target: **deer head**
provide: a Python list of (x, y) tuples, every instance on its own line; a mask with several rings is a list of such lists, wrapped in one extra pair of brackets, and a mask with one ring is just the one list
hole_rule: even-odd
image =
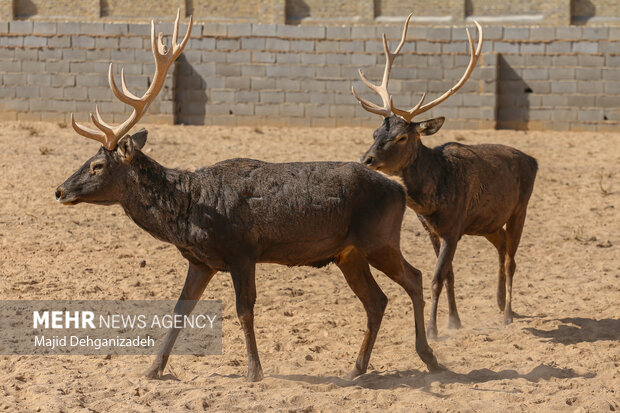
[(412, 162), (415, 155), (420, 136), (433, 134), (439, 130), (445, 119), (441, 117), (420, 122), (414, 122), (413, 117), (425, 112), (438, 105), (455, 93), (463, 86), (475, 68), (482, 49), (482, 27), (474, 20), (479, 34), (477, 47), (475, 48), (468, 29), (466, 29), (470, 51), (470, 62), (462, 77), (453, 87), (431, 102), (423, 104), (427, 93), (422, 94), (420, 101), (412, 108), (408, 110), (402, 110), (395, 107), (391, 96), (388, 91), (388, 85), (391, 68), (395, 58), (402, 48), (406, 39), (407, 29), (412, 13), (406, 19), (400, 43), (392, 54), (389, 49), (385, 34), (382, 38), (386, 59), (385, 68), (381, 84), (376, 85), (367, 80), (363, 72), (359, 70), (361, 80), (382, 98), (382, 106), (378, 105), (360, 97), (352, 87), (352, 92), (364, 109), (384, 117), (382, 125), (373, 132), (374, 143), (361, 159), (362, 163), (371, 168), (395, 175), (399, 173), (407, 164)]
[(146, 143), (147, 132), (143, 129), (131, 136), (126, 134), (143, 116), (162, 88), (169, 68), (174, 61), (182, 52), (189, 39), (193, 24), (193, 19), (191, 15), (187, 32), (181, 43), (177, 43), (180, 15), (178, 11), (173, 31), (171, 49), (164, 45), (162, 32), (156, 38), (154, 21), (151, 22), (151, 42), (155, 63), (155, 72), (151, 84), (142, 97), (137, 97), (127, 89), (124, 73), (121, 69), (121, 81), (122, 93), (118, 88), (114, 80), (112, 64), (110, 64), (108, 75), (109, 84), (114, 94), (120, 101), (133, 107), (133, 111), (127, 120), (118, 126), (112, 126), (103, 120), (96, 105), (95, 114), (90, 113), (90, 117), (97, 130), (76, 123), (71, 113), (71, 122), (74, 129), (78, 134), (100, 142), (102, 146), (97, 153), (61, 185), (57, 189), (55, 194), (57, 201), (66, 204), (76, 204), (80, 202), (103, 204), (110, 204), (118, 202), (123, 188), (123, 183), (135, 155)]

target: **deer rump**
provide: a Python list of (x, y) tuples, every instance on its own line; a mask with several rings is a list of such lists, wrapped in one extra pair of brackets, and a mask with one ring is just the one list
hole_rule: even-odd
[[(405, 208), (405, 191), (401, 185), (357, 163), (326, 162), (271, 163), (250, 159), (231, 159), (191, 172), (174, 171), (178, 174), (167, 178), (175, 182), (175, 192), (156, 203), (176, 203), (168, 206), (180, 212), (160, 218), (175, 221), (163, 228), (177, 227), (172, 231), (186, 239), (174, 243), (188, 259), (194, 258), (219, 270), (228, 270), (229, 263), (236, 261), (237, 255), (254, 258), (256, 262), (269, 262), (292, 266), (303, 265), (321, 267), (333, 262), (346, 245), (363, 246), (365, 250), (372, 250), (374, 241), (382, 241), (399, 231)], [(137, 224), (161, 239), (170, 242), (170, 234), (153, 233), (153, 228), (162, 226), (141, 222), (142, 215), (129, 214)], [(156, 182), (142, 183), (146, 186), (159, 187)], [(161, 179), (161, 174), (153, 175), (153, 179)]]

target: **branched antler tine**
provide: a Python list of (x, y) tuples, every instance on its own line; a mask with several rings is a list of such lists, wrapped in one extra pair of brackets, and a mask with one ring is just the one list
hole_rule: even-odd
[(417, 105), (413, 108), (413, 112), (414, 112), (420, 108), (424, 101), (427, 95), (427, 92), (424, 92), (420, 100)]
[(80, 124), (75, 121), (73, 113), (71, 113), (71, 123), (73, 128), (76, 132), (82, 136), (95, 140), (105, 145), (106, 143), (105, 135), (101, 131), (95, 130)]
[(401, 40), (399, 44), (394, 52), (394, 55), (398, 55), (404, 44), (406, 40), (406, 38), (408, 27), (409, 22), (413, 14), (412, 12), (407, 18), (404, 26), (403, 31), (401, 38)]
[(180, 9), (177, 10), (177, 15), (175, 21), (173, 32), (171, 40), (171, 44), (173, 49), (177, 45), (178, 35), (178, 29), (180, 17)]
[(372, 83), (366, 78), (361, 69), (359, 70), (360, 78), (365, 85), (375, 92), (380, 95), (383, 103), (382, 107), (359, 97), (352, 87), (352, 91), (354, 95), (364, 109), (373, 113), (379, 114), (385, 117), (391, 116), (391, 98), (387, 88), (392, 65), (395, 58), (402, 48), (405, 43), (408, 25), (413, 13), (411, 13), (406, 20), (400, 42), (394, 53), (390, 52), (385, 32), (382, 36), (382, 40), (385, 57), (385, 66), (381, 84), (377, 85)]
[(157, 62), (160, 51), (158, 46), (156, 37), (155, 32), (155, 27), (154, 20), (152, 20), (151, 23), (151, 46), (155, 61)]
[[(385, 33), (382, 34), (382, 39), (384, 50), (386, 62), (385, 63), (384, 73), (381, 84), (381, 88), (387, 88), (387, 84), (389, 80), (389, 76), (394, 56), (390, 53)], [(379, 93), (378, 91), (377, 89), (377, 93)]]
[(381, 39), (382, 39), (383, 50), (387, 60), (390, 57), (391, 53), (389, 50), (389, 48), (386, 35), (385, 33), (382, 33)]
[(181, 43), (177, 46), (177, 44), (173, 42), (174, 51), (174, 55), (175, 57), (173, 59), (177, 57), (184, 49), (186, 45), (189, 40), (190, 36), (193, 26), (193, 16), (190, 16), (190, 18), (187, 31)]
[(376, 109), (383, 109), (382, 107), (375, 104), (359, 96), (355, 90), (353, 86), (352, 88), (352, 92), (357, 99), (358, 99), (360, 103), (365, 105), (366, 106)]
[(114, 131), (112, 127), (102, 120), (96, 105), (96, 117), (91, 113), (89, 114), (91, 120), (96, 127), (102, 131), (106, 138), (105, 141), (104, 146), (109, 149), (113, 149), (116, 144), (115, 135)]
[[(113, 127), (105, 122), (102, 118), (98, 108), (98, 105), (97, 104), (95, 109), (96, 120), (95, 118), (96, 122), (94, 120), (93, 122), (97, 127), (103, 131), (106, 135), (107, 137), (107, 131), (112, 132)], [(92, 118), (92, 112), (90, 115), (91, 115)]]
[(352, 86), (352, 92), (353, 94), (359, 102), (362, 107), (363, 108), (368, 111), (385, 117), (389, 115), (389, 109), (384, 108), (373, 103), (365, 99), (360, 97)]
[[(382, 36), (383, 45), (386, 58), (386, 65), (382, 82), (382, 86), (386, 88), (386, 95), (388, 95), (387, 90), (387, 85), (389, 81), (389, 75), (391, 71), (391, 67), (396, 57), (400, 52), (405, 43), (409, 23), (413, 13), (411, 13), (407, 18), (404, 25), (403, 30), (400, 41), (398, 45), (393, 53), (390, 52), (389, 49), (385, 33)], [(388, 102), (384, 102), (387, 104)]]
[(476, 50), (476, 54), (477, 58), (480, 56), (483, 42), (483, 33), (482, 28), (479, 23), (475, 20), (473, 20), (475, 25), (476, 25), (478, 33), (478, 45)]
[(135, 101), (139, 100), (139, 98), (129, 91), (126, 84), (126, 80), (124, 74), (124, 68), (121, 68), (121, 86), (124, 94), (132, 99), (137, 100)]
[(121, 68), (121, 84), (124, 94), (119, 90), (115, 82), (113, 74), (112, 64), (110, 64), (108, 76), (109, 83), (112, 90), (115, 96), (124, 103), (133, 106), (138, 99), (135, 95), (128, 91), (125, 84), (124, 72)]
[[(468, 43), (470, 54), (470, 56), (475, 56), (475, 49), (471, 35), (468, 28), (466, 28), (466, 32), (468, 39)], [(471, 59), (470, 60), (471, 62)]]
[(364, 84), (372, 90), (378, 93), (379, 93), (379, 86), (372, 83), (368, 80), (361, 69), (358, 69), (359, 74), (361, 79)]
[(382, 109), (377, 109), (370, 107), (365, 104), (361, 102), (360, 103), (360, 104), (365, 110), (382, 116), (387, 117), (391, 114)]
[(392, 99), (390, 99), (390, 105), (391, 111), (395, 114), (400, 116), (408, 122), (411, 122), (411, 120), (424, 101), (427, 94), (428, 93), (424, 92), (419, 102), (413, 108), (408, 111), (398, 109), (394, 105)]

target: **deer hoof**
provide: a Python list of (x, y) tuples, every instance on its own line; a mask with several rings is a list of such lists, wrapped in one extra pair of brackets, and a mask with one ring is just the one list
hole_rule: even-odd
[(461, 322), (459, 318), (457, 317), (450, 317), (449, 319), (448, 328), (451, 329), (460, 329), (461, 327)]
[(250, 382), (257, 382), (262, 381), (263, 377), (264, 379), (264, 375), (261, 368), (257, 370), (248, 372), (247, 381)]
[(363, 372), (356, 367), (344, 377), (346, 378), (344, 379), (351, 381), (363, 374), (365, 373)]
[(164, 369), (160, 369), (160, 365), (157, 363), (155, 363), (148, 369), (144, 372), (144, 376), (147, 378), (152, 379), (160, 379), (162, 375)]
[(440, 365), (437, 360), (431, 348), (427, 346), (421, 348), (416, 345), (416, 350), (419, 356), (426, 365), (429, 371), (433, 373), (445, 370), (445, 368)]
[(428, 337), (433, 339), (437, 338), (438, 333), (436, 325), (432, 324), (429, 324), (426, 329), (427, 335)]
[(434, 359), (431, 363), (427, 363), (427, 367), (430, 373), (439, 373), (447, 370), (446, 368), (437, 362), (436, 358), (434, 358)]
[(513, 317), (511, 313), (506, 313), (506, 314), (504, 318), (504, 324), (507, 325), (511, 324), (513, 321)]

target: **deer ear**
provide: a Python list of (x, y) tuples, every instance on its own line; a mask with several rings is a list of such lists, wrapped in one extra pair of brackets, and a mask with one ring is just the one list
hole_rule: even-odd
[(441, 117), (437, 118), (431, 119), (424, 121), (415, 124), (415, 128), (418, 133), (422, 135), (431, 135), (437, 132), (441, 127), (445, 121), (445, 117)]
[(136, 145), (133, 140), (129, 135), (125, 135), (117, 144), (116, 152), (118, 156), (123, 163), (129, 163), (133, 158), (136, 147)]
[(143, 128), (131, 136), (131, 139), (136, 147), (139, 149), (143, 148), (147, 140), (148, 131)]

